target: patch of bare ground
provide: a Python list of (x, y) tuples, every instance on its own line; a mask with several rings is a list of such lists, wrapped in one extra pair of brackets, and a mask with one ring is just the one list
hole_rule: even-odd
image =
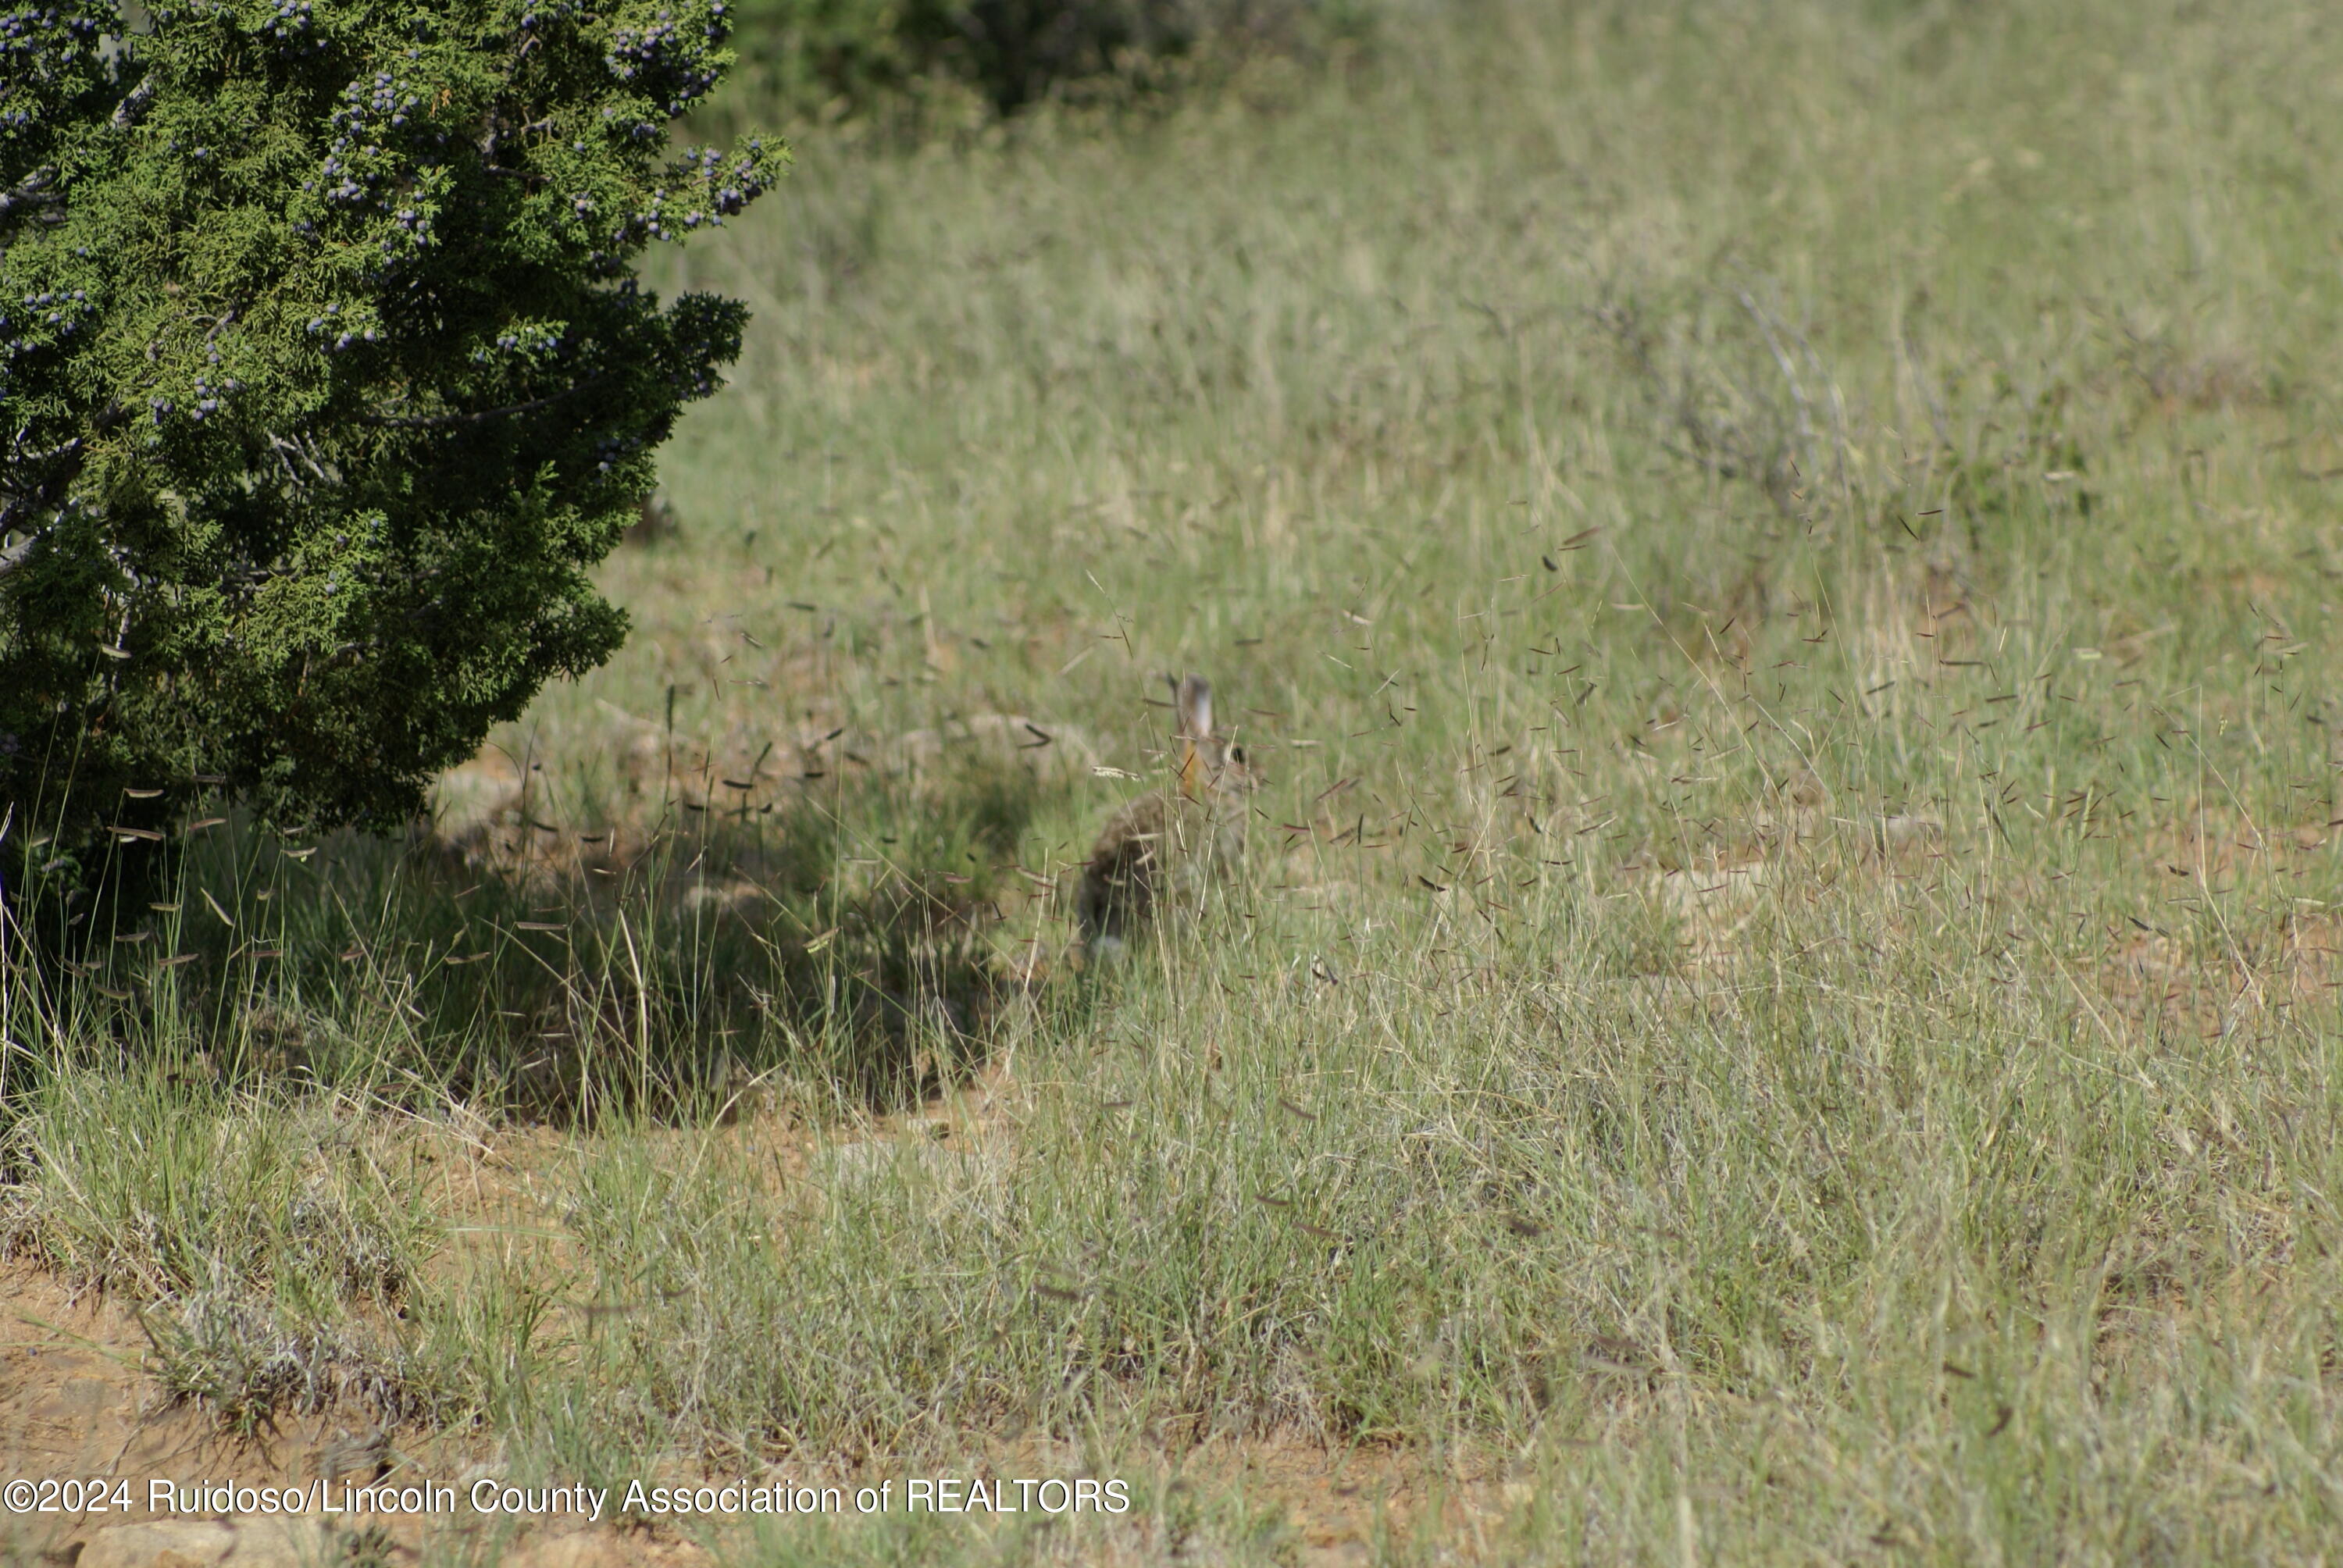
[(1812, 902), (1847, 879), (1874, 881), (1923, 878), (1946, 856), (1944, 826), (1932, 813), (1858, 809), (1833, 800), (1818, 781), (1803, 772), (1785, 781), (1773, 806), (1753, 813), (1716, 845), (1680, 866), (1648, 860), (1625, 869), (1625, 881), (1674, 927), (1680, 963), (1688, 972), (1726, 975), (1746, 953), (1749, 933), (1770, 908), (1786, 900)]
[[(0, 1533), (14, 1561), (47, 1563), (192, 1564), (219, 1561), (295, 1562), (327, 1541), (311, 1529), (287, 1533), (274, 1521), (230, 1530), (208, 1514), (182, 1518), (148, 1511), (150, 1483), (158, 1479), (188, 1485), (206, 1481), (280, 1485), (324, 1478), (359, 1485), (407, 1474), (452, 1475), (478, 1458), (458, 1435), (386, 1432), (362, 1417), (334, 1411), (283, 1421), (246, 1436), (226, 1432), (211, 1412), (173, 1397), (148, 1374), (148, 1342), (136, 1312), (117, 1298), (71, 1292), (49, 1276), (19, 1261), (0, 1268), (0, 1473), (34, 1481), (101, 1483), (108, 1507), (11, 1517)], [(369, 1542), (387, 1562), (413, 1561), (422, 1541), (421, 1524), (387, 1524)], [(115, 1483), (128, 1483), (129, 1510), (117, 1509)]]
[(1020, 714), (981, 712), (896, 735), (881, 735), (815, 718), (787, 730), (737, 725), (720, 735), (685, 734), (604, 703), (594, 733), (565, 738), (561, 755), (593, 758), (607, 774), (574, 777), (555, 773), (535, 756), (494, 745), (438, 779), (433, 792), (427, 846), (451, 860), (510, 874), (551, 877), (611, 874), (639, 863), (663, 835), (697, 819), (750, 821), (831, 797), (850, 783), (893, 785), (916, 791), (948, 787), (976, 768), (1009, 771), (1041, 786), (1058, 786), (1087, 774), (1097, 761), (1088, 736), (1071, 727)]
[[(2324, 890), (2323, 863), (2330, 854), (2331, 823), (2268, 828), (2192, 808), (2177, 827), (2146, 837), (2136, 852), (2150, 883), (2171, 890), (2161, 902), (2173, 910), (2146, 906), (2146, 918), (2134, 916), (2097, 966), (2099, 989), (2118, 1016), (2136, 1028), (2218, 1038), (2295, 1010), (2332, 1007), (2343, 955), (2343, 919), (2319, 900), (2295, 896), (2303, 888)], [(2231, 899), (2242, 886), (2256, 890), (2256, 898)]]
[[(536, 1568), (597, 1568), (631, 1563), (689, 1568), (720, 1553), (728, 1531), (689, 1540), (667, 1525), (556, 1519), (528, 1526), (471, 1513), (460, 1500), (473, 1481), (499, 1474), (497, 1445), (479, 1431), (386, 1430), (342, 1410), (285, 1419), (246, 1436), (226, 1432), (207, 1412), (170, 1397), (148, 1376), (137, 1313), (116, 1299), (74, 1293), (21, 1262), (0, 1270), (8, 1309), (0, 1318), (0, 1473), (32, 1478), (129, 1484), (131, 1506), (13, 1520), (0, 1542), (0, 1563), (149, 1568), (354, 1562), (395, 1566), (444, 1559)], [(1341, 1449), (1300, 1437), (1270, 1434), (1126, 1455), (1111, 1467), (1154, 1503), (1083, 1539), (1081, 1561), (1136, 1563), (1177, 1559), (1182, 1553), (1182, 1493), (1235, 1496), (1282, 1523), (1300, 1564), (1371, 1562), (1380, 1538), (1427, 1533), (1463, 1542), (1513, 1498), (1487, 1465), (1395, 1448)], [(453, 1516), (274, 1520), (202, 1512), (176, 1515), (147, 1510), (149, 1482), (297, 1485), (325, 1479), (340, 1486), (453, 1484), (460, 1499)], [(975, 1473), (1004, 1476), (1082, 1473), (1081, 1457), (1044, 1438), (995, 1442), (975, 1458)], [(563, 1151), (533, 1139), (510, 1157), (480, 1161), (484, 1187), (526, 1196), (528, 1169)], [(968, 1113), (956, 1106), (941, 1116), (904, 1118), (848, 1149), (898, 1136), (927, 1141)], [(796, 1464), (791, 1476), (851, 1487), (886, 1478), (877, 1467)], [(727, 1480), (679, 1464), (652, 1481)], [(511, 1213), (493, 1203), (472, 1215)]]
[(2118, 1016), (2135, 1027), (2161, 1033), (2218, 1039), (2293, 1010), (2332, 1007), (2338, 956), (2343, 954), (2343, 923), (2329, 913), (2288, 913), (2247, 930), (2231, 930), (2211, 946), (2157, 926), (2136, 931), (2116, 944), (2101, 967), (2100, 987)]
[[(705, 1552), (663, 1530), (608, 1526), (581, 1530), (570, 1520), (533, 1528), (459, 1510), (452, 1518), (374, 1513), (337, 1518), (238, 1515), (206, 1506), (154, 1507), (153, 1483), (331, 1487), (468, 1485), (502, 1473), (494, 1437), (476, 1426), (388, 1426), (356, 1399), (311, 1412), (278, 1412), (250, 1431), (235, 1431), (201, 1402), (176, 1395), (156, 1377), (156, 1348), (140, 1309), (120, 1295), (73, 1288), (25, 1260), (0, 1267), (0, 1478), (81, 1483), (85, 1506), (0, 1520), (0, 1563), (90, 1564), (97, 1568), (187, 1568), (221, 1562), (273, 1568), (348, 1561), (393, 1565), (433, 1558), (594, 1568), (602, 1563), (697, 1564)], [(559, 1151), (550, 1134), (427, 1129), (426, 1165), (438, 1171), (436, 1197), (451, 1241), (425, 1269), (442, 1277), (487, 1254), (539, 1268), (549, 1283), (568, 1266), (538, 1182)]]
[(1457, 1457), (1443, 1464), (1414, 1451), (1375, 1448), (1342, 1451), (1299, 1439), (1282, 1441), (1272, 1438), (1211, 1448), (1189, 1459), (1189, 1469), (1223, 1484), (1234, 1483), (1275, 1507), (1290, 1523), (1302, 1563), (1330, 1565), (1374, 1561), (1379, 1537), (1403, 1539), (1417, 1533), (1463, 1543), (1509, 1500), (1487, 1462)]

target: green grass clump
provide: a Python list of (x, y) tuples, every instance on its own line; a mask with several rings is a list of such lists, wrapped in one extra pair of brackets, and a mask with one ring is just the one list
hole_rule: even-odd
[[(2338, 35), (2319, 9), (1805, 4), (1755, 7), (1463, 6), (1344, 74), (1269, 63), (1141, 125), (1054, 114), (924, 151), (809, 140), (786, 198), (652, 280), (747, 296), (758, 311), (735, 386), (683, 426), (662, 469), (678, 530), (614, 557), (602, 585), (636, 619), (628, 648), (499, 739), (528, 790), (478, 834), (414, 849), (336, 842), (300, 861), (246, 828), (179, 860), (165, 894), (201, 939), (102, 922), (4, 981), (18, 1233), (176, 1312), (227, 1252), (249, 1300), (307, 1279), (308, 1322), (374, 1323), (372, 1298), (299, 1251), (277, 1203), (162, 1205), (73, 1130), (115, 1101), (177, 1107), (184, 1141), (228, 1149), (268, 1106), (286, 1145), (248, 1185), (283, 1197), (315, 1162), (403, 1265), (392, 1351), (408, 1404), (561, 1476), (753, 1463), (868, 1475), (1026, 1456), (1146, 1479), (1143, 1517), (1103, 1533), (782, 1524), (734, 1542), (744, 1560), (1290, 1557), (1242, 1457), (1320, 1446), (1439, 1494), (1377, 1523), (1368, 1485), (1349, 1516), (1383, 1561), (2308, 1560), (2336, 1536), (2338, 1111), (2336, 537)], [(1106, 815), (1165, 770), (1165, 675), (1201, 670), (1262, 769), (1242, 872), (1106, 978), (1066, 971), (1070, 879)], [(380, 1171), (477, 1116), (510, 1203), (481, 1216), (409, 1203), (304, 1129), (357, 1126)], [(200, 1083), (122, 1067), (203, 1058)]]
[(260, 1097), (223, 1095), (202, 1080), (199, 1065), (148, 1062), (63, 1074), (46, 1085), (36, 1111), (15, 1121), (7, 1152), (16, 1178), (4, 1213), (12, 1250), (30, 1255), (74, 1288), (119, 1292), (149, 1307), (142, 1317), (158, 1380), (168, 1393), (204, 1401), (240, 1431), (266, 1424), (278, 1410), (314, 1411), (345, 1401), (397, 1417), (424, 1413), (430, 1392), (409, 1374), (405, 1349), (388, 1319), (401, 1310), (438, 1240), (410, 1151), (387, 1139), (357, 1102), (320, 1094), (292, 1110)]

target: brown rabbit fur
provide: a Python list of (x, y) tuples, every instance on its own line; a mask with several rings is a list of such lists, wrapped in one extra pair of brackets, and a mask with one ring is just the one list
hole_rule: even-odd
[(1147, 925), (1167, 895), (1188, 901), (1201, 897), (1206, 879), (1242, 855), (1245, 823), (1244, 796), (1259, 783), (1242, 748), (1212, 729), (1211, 689), (1202, 677), (1190, 673), (1177, 686), (1176, 785), (1145, 794), (1122, 808), (1102, 829), (1082, 874), (1077, 900), (1078, 953), (1085, 961), (1111, 960)]

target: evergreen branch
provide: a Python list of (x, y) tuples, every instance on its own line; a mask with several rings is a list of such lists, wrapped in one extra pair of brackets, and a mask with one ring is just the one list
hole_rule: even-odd
[(599, 383), (606, 377), (598, 375), (552, 394), (526, 402), (476, 411), (410, 417), (382, 415), (361, 416), (362, 423), (374, 427), (402, 429), (439, 428), (478, 424), (495, 418), (531, 412), (558, 403)]
[(0, 551), (0, 582), (4, 580), (29, 563), (35, 549), (47, 538), (48, 530), (43, 528), (17, 544)]
[(155, 79), (150, 76), (141, 80), (116, 108), (109, 122), (116, 129), (129, 129), (136, 126), (143, 117), (156, 93)]
[[(90, 437), (105, 435), (123, 422), (127, 411), (118, 402), (104, 409), (92, 423), (90, 430), (38, 454), (11, 456), (8, 466), (11, 474), (27, 472), (37, 467), (64, 461), (52, 472), (29, 488), (0, 495), (0, 538), (24, 528), (25, 521), (35, 514), (58, 507), (86, 460)], [(0, 551), (0, 582), (28, 565), (35, 550), (53, 530), (54, 525), (33, 530), (26, 538)], [(12, 443), (21, 452), (22, 430)]]
[(29, 172), (12, 188), (0, 192), (0, 221), (6, 221), (21, 207), (36, 209), (54, 219), (58, 216), (53, 210), (63, 206), (63, 194), (52, 187), (57, 171), (53, 167), (44, 166)]

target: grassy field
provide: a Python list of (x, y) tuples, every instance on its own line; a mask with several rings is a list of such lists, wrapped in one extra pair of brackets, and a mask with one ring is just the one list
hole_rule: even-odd
[[(1109, 1523), (809, 1522), (688, 1536), (730, 1562), (2313, 1562), (2343, 1534), (2343, 1179), (2337, 578), (2343, 571), (2343, 25), (2321, 5), (1810, 0), (1674, 6), (1486, 2), (1402, 16), (1357, 60), (1262, 65), (1182, 106), (1112, 122), (1052, 113), (914, 149), (810, 131), (788, 186), (728, 231), (659, 258), (650, 281), (744, 297), (756, 317), (731, 388), (687, 421), (662, 462), (670, 525), (621, 549), (602, 576), (636, 630), (609, 668), (546, 698), (448, 790), (436, 839), (286, 845), (231, 820), (193, 835), (176, 885), (60, 985), (0, 968), (14, 1250), (55, 1277), (144, 1304), (152, 1375), (238, 1431), (321, 1411), (556, 1482), (705, 1471), (869, 1478), (959, 1470), (1129, 1477), (1136, 1507)], [(1164, 769), (1167, 674), (1202, 670), (1263, 769), (1242, 872), (1115, 972), (1070, 972), (1070, 877), (1104, 819)]]

